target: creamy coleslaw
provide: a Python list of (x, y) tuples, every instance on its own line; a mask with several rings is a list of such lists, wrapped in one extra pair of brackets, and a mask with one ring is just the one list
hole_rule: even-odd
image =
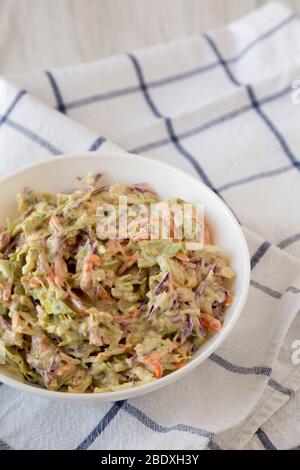
[[(140, 204), (148, 206), (160, 200), (156, 192), (146, 183), (133, 185), (125, 184), (101, 185), (101, 175), (90, 175), (79, 179), (72, 189), (56, 194), (38, 193), (27, 189), (17, 197), (18, 218), (7, 221), (7, 226), (0, 229), (0, 364), (17, 374), (20, 379), (47, 389), (78, 393), (112, 391), (153, 381), (184, 366), (212, 333), (222, 328), (226, 309), (234, 300), (227, 283), (235, 276), (228, 259), (212, 242), (209, 227), (205, 226), (205, 244), (197, 250), (188, 250), (184, 240), (175, 239), (172, 230), (168, 239), (151, 239), (145, 235), (145, 227), (152, 223), (148, 216), (141, 216), (137, 210)], [(111, 238), (108, 230), (99, 230), (99, 219), (109, 216), (105, 207), (117, 206), (121, 195), (126, 195), (130, 209), (128, 221), (130, 232), (126, 237)]]

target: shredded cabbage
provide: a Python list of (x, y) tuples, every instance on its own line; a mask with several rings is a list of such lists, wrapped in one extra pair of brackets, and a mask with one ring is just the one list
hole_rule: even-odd
[[(139, 211), (139, 205), (149, 206), (159, 201), (158, 195), (148, 184), (100, 186), (99, 181), (102, 176), (89, 174), (86, 178), (79, 178), (74, 188), (57, 194), (39, 194), (27, 189), (17, 197), (19, 215), (16, 220), (8, 220), (6, 228), (0, 228), (0, 363), (26, 381), (51, 390), (80, 393), (109, 391), (140, 385), (159, 378), (185, 365), (194, 353), (213, 332), (222, 328), (226, 309), (234, 300), (227, 283), (234, 275), (228, 258), (208, 239), (201, 249), (188, 251), (183, 240), (175, 240), (171, 233), (168, 239), (151, 240), (144, 230), (153, 222)], [(128, 223), (131, 231), (127, 237), (114, 238), (98, 224), (113, 215), (107, 215), (109, 204), (119, 209), (119, 196), (127, 196), (130, 209)], [(185, 203), (177, 199), (166, 203)]]

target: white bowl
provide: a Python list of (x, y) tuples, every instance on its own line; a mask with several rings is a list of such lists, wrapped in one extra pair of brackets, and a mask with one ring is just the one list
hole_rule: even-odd
[(120, 152), (111, 154), (101, 155), (93, 153), (74, 155), (66, 155), (45, 160), (41, 163), (30, 165), (0, 180), (0, 224), (5, 223), (6, 217), (13, 217), (16, 212), (15, 196), (26, 186), (38, 191), (57, 192), (71, 186), (76, 176), (83, 176), (90, 172), (99, 172), (104, 173), (104, 182), (116, 182), (125, 183), (148, 182), (156, 189), (161, 197), (180, 197), (190, 202), (196, 202), (204, 204), (205, 215), (212, 230), (214, 243), (220, 246), (223, 252), (230, 256), (232, 261), (232, 266), (236, 273), (236, 277), (233, 284), (234, 302), (227, 310), (225, 317), (224, 327), (205, 343), (185, 366), (174, 372), (153, 382), (143, 385), (118, 391), (95, 394), (91, 393), (84, 394), (68, 393), (46, 390), (17, 379), (0, 365), (0, 380), (4, 383), (22, 391), (31, 393), (49, 399), (63, 400), (80, 402), (127, 399), (145, 394), (172, 383), (192, 371), (216, 350), (229, 334), (241, 313), (247, 297), (250, 277), (250, 266), (248, 248), (242, 231), (237, 221), (232, 213), (219, 197), (197, 179), (174, 167), (153, 159)]

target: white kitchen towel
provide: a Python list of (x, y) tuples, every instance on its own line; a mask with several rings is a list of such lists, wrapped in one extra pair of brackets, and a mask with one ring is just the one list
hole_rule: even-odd
[(2, 78), (0, 85), (0, 171), (1, 175), (32, 162), (67, 152), (98, 151), (104, 154), (117, 146), (171, 163), (197, 176), (225, 200), (243, 225), (251, 256), (252, 275), (249, 297), (242, 315), (231, 335), (209, 359), (183, 380), (150, 395), (129, 401), (101, 404), (78, 405), (50, 402), (22, 394), (4, 385), (0, 386), (0, 448), (31, 449), (112, 449), (288, 448), (300, 444), (300, 434), (288, 432), (293, 415), (299, 416), (300, 356), (296, 348), (300, 337), (300, 211), (300, 184), (299, 93), (291, 84), (300, 77), (300, 21), (288, 10), (278, 3), (272, 3), (221, 30), (132, 53), (63, 69)]

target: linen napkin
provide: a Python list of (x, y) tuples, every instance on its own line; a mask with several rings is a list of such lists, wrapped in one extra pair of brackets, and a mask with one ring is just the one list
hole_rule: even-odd
[(252, 271), (250, 291), (246, 307), (231, 335), (213, 355), (184, 379), (149, 395), (128, 401), (79, 405), (51, 402), (23, 394), (4, 385), (0, 385), (0, 449), (191, 449), (290, 448), (300, 444), (300, 371), (297, 345), (300, 338), (300, 212), (300, 145), (298, 125), (300, 114), (297, 91), (291, 84), (300, 77), (300, 22), (290, 11), (278, 3), (272, 3), (222, 29), (156, 47), (72, 67), (28, 74), (2, 77), (0, 84), (0, 174), (4, 175), (29, 163), (67, 152), (96, 151), (105, 154), (111, 149), (121, 148), (173, 164), (195, 175), (223, 198), (242, 224), (250, 250)]

